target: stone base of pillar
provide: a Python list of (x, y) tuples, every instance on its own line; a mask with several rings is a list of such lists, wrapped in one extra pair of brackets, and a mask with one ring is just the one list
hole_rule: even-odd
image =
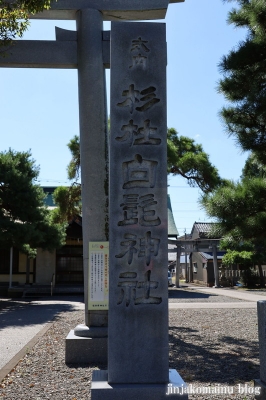
[(254, 382), (254, 391), (255, 397), (253, 397), (257, 400), (265, 400), (266, 398), (266, 384), (259, 379), (255, 379)]
[(74, 332), (75, 336), (86, 337), (95, 338), (99, 338), (108, 337), (108, 329), (107, 325), (106, 327), (97, 326), (89, 327), (84, 324), (79, 324), (74, 328)]
[[(84, 334), (84, 336), (77, 336), (73, 330), (71, 330), (68, 335), (66, 339), (65, 346), (65, 360), (66, 364), (80, 364), (87, 365), (92, 363), (97, 364), (107, 365), (107, 337), (89, 337)], [(85, 329), (88, 333), (89, 328)]]
[(185, 393), (187, 386), (175, 369), (169, 369), (169, 383), (167, 384), (127, 384), (108, 384), (108, 371), (104, 370), (99, 370), (93, 371), (91, 386), (91, 400), (137, 400), (163, 400), (171, 398), (173, 400), (188, 400), (188, 394)]

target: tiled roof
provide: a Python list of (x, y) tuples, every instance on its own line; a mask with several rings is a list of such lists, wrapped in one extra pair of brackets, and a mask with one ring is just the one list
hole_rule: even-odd
[(208, 233), (211, 231), (211, 227), (212, 227), (214, 223), (202, 222), (195, 222), (193, 225), (192, 229), (191, 234), (194, 240), (197, 237), (207, 237)]
[(167, 194), (167, 199), (168, 217), (168, 237), (176, 237), (178, 236), (178, 232), (176, 227), (172, 211), (170, 196), (168, 195)]
[[(211, 252), (205, 253), (207, 252), (200, 252), (201, 255), (207, 260), (212, 260), (213, 258), (213, 254)], [(218, 260), (222, 260), (225, 253), (226, 252), (217, 252), (217, 258)]]

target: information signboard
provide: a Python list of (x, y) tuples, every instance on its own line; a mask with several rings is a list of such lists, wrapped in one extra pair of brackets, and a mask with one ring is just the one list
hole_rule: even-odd
[(108, 310), (109, 281), (108, 277), (109, 271), (109, 242), (89, 242), (89, 273), (88, 275), (89, 279), (88, 286), (89, 290), (88, 303), (88, 310)]

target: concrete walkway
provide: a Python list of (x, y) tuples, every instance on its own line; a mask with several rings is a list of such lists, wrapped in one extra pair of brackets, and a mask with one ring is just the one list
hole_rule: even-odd
[[(229, 302), (202, 302), (198, 301), (192, 302), (171, 302), (171, 299), (169, 299), (169, 309), (226, 309), (233, 309), (237, 308), (242, 309), (257, 309), (257, 301), (262, 300), (266, 300), (266, 291), (264, 295), (260, 295), (249, 292), (245, 290), (229, 288), (210, 288), (191, 285), (184, 287), (184, 289), (192, 290), (199, 293), (204, 293), (217, 296), (222, 296), (231, 297), (232, 299), (236, 299), (243, 300), (240, 302), (235, 301)], [(178, 290), (182, 289), (182, 285)]]
[(201, 292), (207, 293), (224, 296), (230, 297), (236, 299), (253, 302), (256, 302), (260, 300), (266, 300), (266, 293), (265, 291), (265, 295), (259, 294), (255, 294), (246, 290), (242, 289), (226, 288), (212, 288), (193, 286), (188, 286), (189, 289)]
[(31, 348), (30, 342), (35, 339), (35, 343), (37, 340), (36, 335), (41, 336), (40, 332), (44, 333), (50, 326), (53, 319), (62, 311), (79, 310), (84, 310), (83, 296), (70, 296), (59, 298), (49, 298), (41, 300), (32, 300), (32, 301), (17, 299), (0, 299), (0, 381), (8, 368), (9, 363), (16, 365), (20, 358), (24, 356), (27, 350), (27, 346)]
[(222, 309), (256, 309), (257, 307), (257, 302), (231, 302), (233, 303), (227, 302), (217, 302), (213, 303), (209, 302), (196, 302), (176, 303), (178, 302), (173, 303), (169, 302), (169, 309)]

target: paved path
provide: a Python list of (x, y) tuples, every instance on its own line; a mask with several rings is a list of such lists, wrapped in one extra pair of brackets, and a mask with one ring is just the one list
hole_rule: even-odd
[(213, 303), (209, 302), (193, 302), (179, 303), (177, 302), (173, 303), (169, 302), (169, 309), (235, 309), (233, 308), (242, 309), (256, 309), (257, 307), (257, 302), (231, 302), (233, 303), (227, 302), (217, 302)]
[[(266, 291), (264, 295), (260, 295), (249, 292), (245, 290), (226, 288), (210, 288), (190, 285), (183, 288), (194, 291), (199, 294), (199, 300), (200, 298), (200, 294), (204, 293), (216, 296), (221, 296), (242, 300), (241, 302), (234, 301), (230, 302), (203, 302), (199, 301), (191, 302), (171, 302), (171, 299), (169, 299), (169, 309), (220, 309), (218, 308), (226, 309), (224, 308), (231, 309), (235, 308), (244, 309), (257, 309), (257, 301), (262, 300), (266, 300)], [(178, 290), (182, 290), (182, 286)], [(195, 294), (193, 297), (195, 298)]]
[(57, 314), (65, 310), (77, 310), (84, 309), (84, 305), (82, 296), (77, 297), (70, 296), (63, 298), (57, 298), (53, 299), (29, 301), (0, 299), (0, 369), (4, 367), (14, 356), (50, 322), (52, 321)]
[(260, 300), (266, 300), (266, 291), (264, 296), (260, 294), (260, 295), (249, 292), (246, 290), (239, 289), (225, 288), (212, 288), (202, 287), (192, 286), (188, 286), (188, 288), (197, 291), (207, 293), (224, 296), (230, 297), (236, 299), (244, 300), (245, 301), (256, 302)]

